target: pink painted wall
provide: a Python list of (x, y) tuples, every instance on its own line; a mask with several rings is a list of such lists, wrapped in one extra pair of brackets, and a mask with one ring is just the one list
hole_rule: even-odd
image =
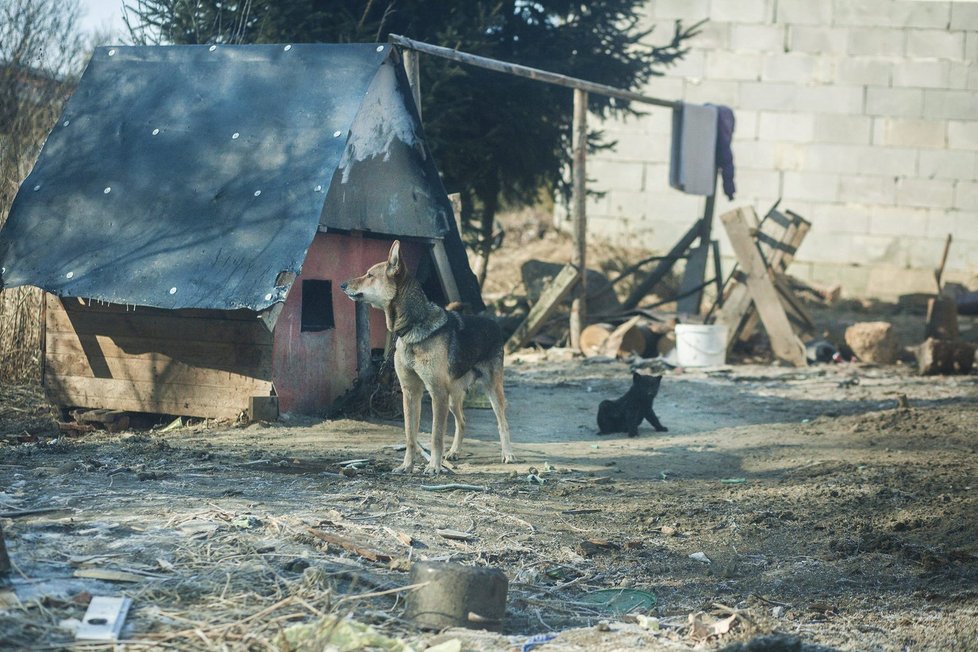
[[(356, 365), (355, 305), (340, 289), (341, 283), (365, 272), (368, 267), (385, 259), (392, 241), (331, 233), (318, 233), (309, 250), (301, 273), (293, 285), (275, 327), (273, 347), (273, 383), (279, 398), (280, 412), (319, 415), (334, 400), (352, 386), (357, 374)], [(335, 328), (318, 332), (301, 332), (302, 280), (328, 280), (332, 282), (332, 297)], [(371, 308), (370, 332), (372, 348), (383, 348), (387, 336), (383, 312)], [(416, 270), (424, 245), (402, 241), (402, 254), (412, 270)]]

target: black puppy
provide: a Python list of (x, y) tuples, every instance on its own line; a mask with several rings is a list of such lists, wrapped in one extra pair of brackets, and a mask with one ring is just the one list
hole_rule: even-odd
[(663, 376), (647, 376), (633, 372), (633, 384), (626, 394), (619, 399), (602, 401), (599, 406), (597, 420), (600, 435), (618, 432), (627, 432), (629, 437), (637, 437), (638, 427), (645, 418), (659, 432), (667, 432), (667, 428), (661, 424), (653, 409), (653, 401), (658, 391)]

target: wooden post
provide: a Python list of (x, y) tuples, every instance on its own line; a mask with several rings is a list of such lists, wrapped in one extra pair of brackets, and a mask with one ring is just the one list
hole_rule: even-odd
[(570, 347), (576, 349), (580, 349), (580, 335), (587, 322), (586, 231), (587, 227), (585, 202), (586, 196), (587, 105), (588, 97), (586, 90), (574, 88), (573, 113), (572, 151), (573, 161), (573, 186), (572, 205), (573, 231), (575, 248), (572, 265), (581, 272), (571, 309), (570, 322)]
[(420, 71), (419, 62), (419, 54), (413, 50), (407, 49), (402, 49), (403, 63), (415, 104), (416, 105), (419, 118), (421, 117)]
[(371, 368), (371, 356), (369, 322), (369, 317), (370, 305), (364, 302), (356, 302), (355, 315), (356, 346), (357, 356), (357, 369), (358, 377), (364, 378)]
[(687, 261), (679, 293), (683, 297), (677, 301), (677, 311), (681, 314), (696, 315), (700, 313), (703, 289), (694, 290), (703, 283), (711, 244), (711, 235), (716, 195), (714, 190), (714, 194), (707, 197), (705, 203), (703, 216), (699, 223), (699, 244), (697, 248), (692, 250)]

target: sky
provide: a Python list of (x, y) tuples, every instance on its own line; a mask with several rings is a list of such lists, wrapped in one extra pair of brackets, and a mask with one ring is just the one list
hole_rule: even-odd
[(123, 0), (79, 0), (82, 15), (80, 23), (81, 29), (86, 33), (91, 33), (99, 29), (105, 28), (111, 31), (116, 36), (126, 35), (125, 25), (122, 18), (122, 12)]

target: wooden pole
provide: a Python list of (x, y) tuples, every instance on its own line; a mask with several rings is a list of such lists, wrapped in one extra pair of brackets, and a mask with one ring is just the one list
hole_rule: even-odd
[(361, 302), (356, 302), (355, 307), (355, 327), (356, 337), (357, 367), (358, 377), (363, 378), (371, 371), (371, 355), (369, 321), (369, 315), (370, 307), (367, 303)]
[(573, 105), (573, 125), (572, 140), (573, 174), (572, 215), (573, 221), (574, 251), (573, 266), (581, 273), (572, 304), (570, 318), (570, 347), (580, 350), (580, 336), (583, 329), (587, 324), (587, 298), (586, 253), (587, 249), (586, 191), (587, 110), (588, 95), (586, 91), (575, 87)]
[(406, 50), (412, 50), (487, 69), (548, 83), (577, 89), (627, 101), (631, 101), (672, 108), (679, 106), (680, 102), (655, 98), (610, 86), (538, 69), (471, 54), (448, 48), (413, 40), (400, 35), (390, 34), (388, 41)]
[(419, 119), (421, 116), (420, 70), (418, 53), (412, 50), (402, 49), (403, 63), (415, 104), (417, 108)]

